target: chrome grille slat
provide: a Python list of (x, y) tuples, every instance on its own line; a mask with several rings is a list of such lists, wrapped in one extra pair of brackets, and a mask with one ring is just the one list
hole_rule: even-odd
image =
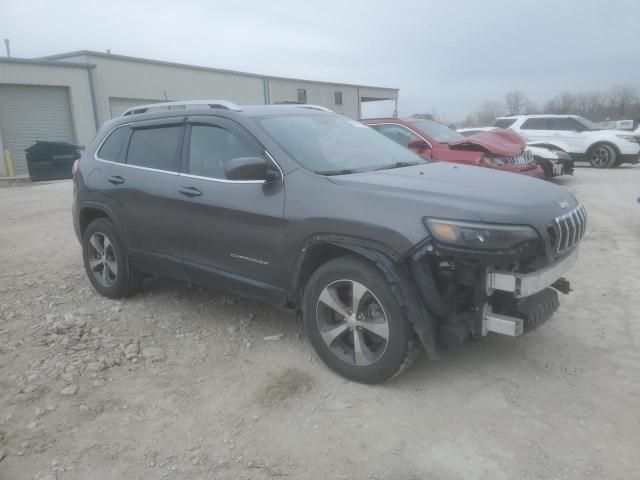
[(587, 213), (582, 203), (570, 212), (558, 217), (554, 220), (555, 224), (554, 229), (557, 235), (556, 244), (556, 249), (557, 253), (562, 253), (577, 244), (582, 238), (586, 231)]

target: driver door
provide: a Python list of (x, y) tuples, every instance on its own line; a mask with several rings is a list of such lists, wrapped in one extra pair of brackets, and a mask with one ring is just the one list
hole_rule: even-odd
[(176, 183), (176, 198), (182, 205), (183, 214), (179, 225), (183, 248), (182, 253), (187, 277), (195, 283), (217, 287), (277, 303), (283, 298), (284, 274), (282, 265), (284, 238), (284, 184), (282, 178), (273, 181), (255, 180), (231, 180), (226, 178), (225, 165), (229, 160), (245, 157), (263, 157), (267, 163), (272, 161), (258, 142), (235, 122), (220, 117), (191, 117), (187, 122), (180, 173)]

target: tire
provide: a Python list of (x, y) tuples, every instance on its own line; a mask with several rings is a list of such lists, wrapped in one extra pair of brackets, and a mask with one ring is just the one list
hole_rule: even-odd
[(551, 180), (553, 177), (553, 167), (551, 163), (552, 162), (547, 159), (543, 159), (538, 157), (534, 157), (539, 166), (543, 169), (545, 176), (545, 180)]
[(615, 165), (617, 156), (615, 150), (611, 146), (603, 144), (597, 144), (590, 148), (587, 157), (592, 167), (597, 168), (610, 168)]
[[(346, 378), (361, 383), (374, 384), (396, 377), (413, 362), (417, 353), (417, 345), (413, 329), (405, 317), (382, 273), (368, 261), (356, 256), (345, 256), (331, 260), (320, 267), (313, 273), (306, 286), (303, 299), (303, 318), (310, 341), (319, 356), (329, 368)], [(353, 302), (354, 291), (358, 294), (359, 302)], [(358, 307), (354, 309), (352, 303), (357, 303)]]
[[(134, 269), (129, 256), (112, 223), (104, 218), (100, 218), (90, 223), (84, 232), (82, 244), (83, 248), (83, 259), (86, 272), (91, 283), (97, 292), (106, 297), (114, 299), (131, 296), (138, 291), (144, 277)], [(106, 253), (101, 255), (101, 250)]]

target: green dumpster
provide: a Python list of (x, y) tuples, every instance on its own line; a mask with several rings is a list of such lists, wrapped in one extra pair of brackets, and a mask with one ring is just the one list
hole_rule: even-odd
[(25, 150), (29, 175), (32, 181), (37, 181), (54, 180), (72, 178), (72, 167), (75, 160), (81, 158), (81, 146), (63, 142), (41, 141), (37, 141)]

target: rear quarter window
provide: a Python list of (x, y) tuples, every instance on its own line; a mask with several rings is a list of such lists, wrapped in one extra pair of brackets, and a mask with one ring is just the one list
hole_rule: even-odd
[(117, 162), (119, 160), (121, 151), (129, 133), (129, 126), (123, 126), (115, 129), (110, 133), (102, 144), (97, 154), (99, 159)]
[(494, 125), (496, 127), (502, 128), (504, 129), (508, 128), (515, 123), (516, 119), (497, 119)]

